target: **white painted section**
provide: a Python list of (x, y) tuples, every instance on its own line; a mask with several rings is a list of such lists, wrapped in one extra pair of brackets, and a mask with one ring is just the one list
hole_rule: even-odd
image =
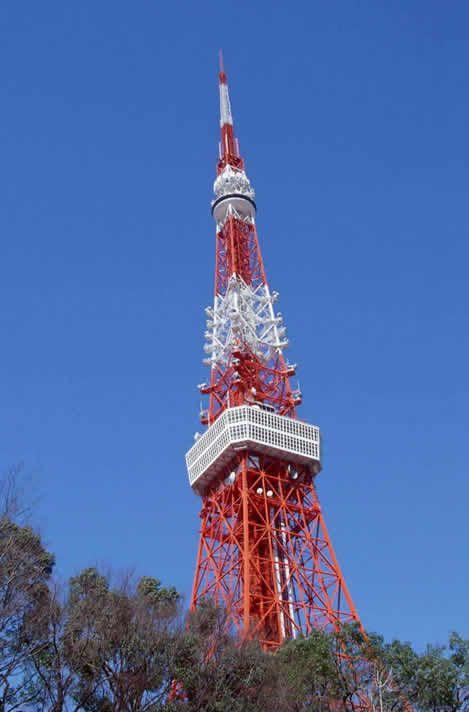
[[(291, 580), (291, 573), (290, 568), (287, 557), (283, 558), (283, 562), (287, 584), (288, 598), (289, 613), (292, 624), (292, 629), (293, 637), (296, 638), (297, 636), (295, 613), (293, 605), (293, 590)], [(281, 532), (282, 544), (285, 550), (287, 548), (286, 531), (286, 525), (283, 521), (281, 524)]]
[(233, 274), (229, 280), (226, 292), (223, 296), (216, 294), (213, 308), (209, 307), (205, 310), (208, 316), (207, 325), (205, 351), (208, 355), (205, 362), (210, 365), (217, 363), (227, 365), (231, 360), (233, 351), (239, 349), (248, 349), (267, 363), (275, 353), (283, 349), (289, 344), (285, 336), (285, 328), (282, 324), (283, 320), (281, 315), (275, 315), (273, 304), (278, 296), (275, 292), (271, 294), (267, 284), (261, 284), (255, 289), (248, 285), (238, 275)]
[(282, 593), (282, 585), (281, 580), (279, 560), (278, 553), (278, 545), (276, 541), (274, 543), (275, 552), (274, 559), (274, 568), (276, 585), (277, 589), (277, 593), (279, 598), (280, 622), (282, 637), (284, 641), (286, 637), (285, 622), (285, 615), (283, 609), (283, 605), (284, 603)]
[(231, 194), (236, 194), (247, 197), (254, 200), (255, 196), (255, 192), (244, 170), (234, 168), (228, 163), (223, 170), (214, 181), (213, 188), (215, 195), (215, 199)]
[(290, 462), (297, 462), (308, 466), (312, 472), (318, 472), (320, 459), (320, 439), (319, 428), (301, 421), (267, 411), (255, 406), (241, 406), (226, 409), (195, 443), (186, 454), (186, 463), (188, 471), (189, 483), (198, 494), (202, 494), (209, 483), (222, 475), (226, 467), (240, 448), (248, 447), (253, 451), (283, 458)]
[(221, 229), (230, 215), (240, 220), (253, 223), (255, 220), (255, 207), (251, 202), (242, 196), (238, 195), (232, 195), (221, 200), (213, 209), (213, 214), (217, 227), (217, 232)]
[(255, 215), (255, 207), (253, 203), (255, 196), (255, 192), (244, 170), (236, 169), (228, 164), (217, 177), (214, 183), (213, 188), (215, 195), (215, 200), (212, 201), (212, 208), (214, 217), (219, 230), (229, 215), (235, 215), (238, 219), (254, 221)]
[(227, 84), (222, 82), (220, 85), (220, 125), (221, 127), (226, 124), (233, 125), (233, 121), (231, 111), (231, 107), (230, 103), (229, 92)]

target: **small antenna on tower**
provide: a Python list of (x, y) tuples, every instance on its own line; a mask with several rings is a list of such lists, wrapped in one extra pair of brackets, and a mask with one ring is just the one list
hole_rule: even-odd
[(224, 64), (223, 52), (222, 49), (219, 49), (219, 69), (220, 73), (225, 73)]

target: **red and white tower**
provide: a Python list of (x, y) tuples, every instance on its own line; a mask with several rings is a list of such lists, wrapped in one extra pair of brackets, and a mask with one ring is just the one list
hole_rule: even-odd
[(219, 73), (221, 144), (212, 207), (216, 228), (215, 287), (213, 306), (207, 308), (206, 361), (210, 368), (210, 381), (199, 386), (200, 392), (208, 397), (208, 408), (201, 413), (201, 422), (208, 427), (185, 455), (191, 488), (202, 498), (200, 537), (192, 596), (193, 608), (206, 596), (225, 606), (233, 626), (244, 636), (256, 637), (266, 649), (275, 649), (286, 639), (321, 628), (359, 620), (334, 553), (317, 496), (314, 480), (321, 470), (319, 428), (297, 418), (297, 407), (301, 402), (301, 393), (291, 387), (290, 380), (297, 368), (283, 357), (287, 342), (281, 314), (274, 307), (278, 294), (269, 289), (257, 236), (255, 193), (245, 171), (234, 130), (226, 75), (222, 65)]

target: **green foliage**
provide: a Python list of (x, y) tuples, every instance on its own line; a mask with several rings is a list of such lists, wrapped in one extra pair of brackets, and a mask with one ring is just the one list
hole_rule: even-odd
[[(467, 704), (469, 643), (456, 634), (452, 634), (448, 648), (430, 647), (421, 655), (408, 644), (397, 641), (387, 643), (378, 635), (366, 636), (358, 626), (342, 626), (333, 631), (314, 630), (309, 636), (289, 641), (274, 655), (264, 652), (256, 641), (240, 641), (228, 628), (226, 612), (206, 600), (182, 622), (179, 615), (180, 597), (174, 589), (164, 587), (158, 579), (143, 576), (134, 587), (128, 581), (116, 587), (97, 569), (89, 568), (70, 580), (68, 591), (62, 597), (47, 586), (36, 599), (28, 629), (30, 639), (34, 639), (24, 666), (27, 693), (37, 710), (107, 712), (118, 710), (133, 712), (222, 712), (263, 712), (332, 712), (367, 709), (383, 712), (409, 712), (409, 705), (420, 712), (457, 712)], [(171, 699), (170, 690), (176, 681), (184, 699)], [(12, 690), (4, 698), (19, 701), (18, 691)]]
[(334, 643), (331, 637), (324, 632), (316, 630), (308, 637), (290, 641), (281, 648), (278, 655), (288, 685), (292, 691), (296, 709), (320, 709), (327, 699), (337, 697), (337, 691), (339, 684), (334, 656)]
[(462, 709), (469, 703), (469, 642), (454, 633), (450, 637), (449, 646), (429, 646), (423, 654), (416, 653), (410, 644), (395, 640), (387, 645), (379, 636), (372, 636), (370, 642), (371, 660), (377, 665), (391, 674), (392, 684), (384, 693), (385, 702), (396, 698), (396, 706), (405, 709), (406, 700), (420, 710), (432, 712), (450, 712)]
[(67, 664), (76, 677), (70, 695), (86, 709), (140, 709), (161, 701), (167, 694), (172, 679), (169, 673), (170, 655), (174, 628), (179, 614), (178, 604), (179, 596), (174, 588), (164, 588), (157, 579), (145, 577), (133, 588), (128, 581), (117, 587), (111, 587), (109, 580), (94, 569), (88, 569), (70, 581), (70, 594), (64, 605), (67, 615), (63, 641), (67, 652)]
[(55, 561), (55, 557), (45, 549), (38, 534), (30, 526), (22, 526), (13, 521), (7, 516), (2, 516), (0, 520), (0, 542), (1, 572), (0, 585), (4, 587), (8, 583), (21, 581), (32, 586), (49, 578), (52, 572)]
[(36, 614), (39, 605), (47, 594), (47, 587), (54, 564), (54, 557), (45, 549), (38, 534), (28, 526), (23, 526), (11, 518), (7, 513), (0, 517), (0, 708), (13, 710), (25, 705), (34, 693), (29, 680), (22, 679), (22, 672), (29, 657), (37, 652), (38, 646), (36, 636), (31, 634), (31, 621), (35, 621), (35, 627), (39, 625)]
[(153, 577), (141, 577), (137, 586), (137, 591), (138, 595), (144, 598), (148, 602), (155, 604), (159, 604), (164, 603), (175, 604), (180, 601), (180, 595), (174, 587), (162, 587), (161, 581)]
[(287, 710), (285, 690), (281, 687), (281, 676), (277, 657), (264, 653), (257, 642), (240, 642), (227, 632), (225, 611), (205, 600), (198, 610), (189, 615), (187, 628), (180, 634), (175, 655), (174, 674), (185, 694), (184, 705), (180, 708), (188, 711), (203, 710), (210, 712), (221, 712), (225, 710), (253, 712), (260, 710)]
[(88, 568), (83, 570), (80, 574), (70, 579), (69, 586), (69, 596), (71, 605), (77, 605), (81, 601), (86, 602), (91, 596), (95, 601), (99, 598), (104, 599), (110, 589), (106, 577), (102, 575), (94, 568)]

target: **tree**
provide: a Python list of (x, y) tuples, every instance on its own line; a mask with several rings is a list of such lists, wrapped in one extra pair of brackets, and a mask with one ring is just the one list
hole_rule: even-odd
[(22, 513), (17, 505), (14, 478), (8, 475), (0, 484), (0, 680), (0, 709), (7, 710), (22, 709), (33, 694), (31, 678), (21, 674), (27, 659), (41, 645), (37, 640), (27, 635), (28, 622), (37, 606), (37, 602), (45, 594), (54, 564), (54, 556), (45, 549), (40, 537), (32, 528), (21, 524)]
[(331, 636), (320, 630), (315, 630), (306, 638), (301, 638), (287, 642), (280, 650), (278, 655), (287, 684), (291, 691), (292, 697), (292, 710), (300, 712), (306, 709), (319, 712), (329, 709), (329, 702), (338, 696), (339, 683), (335, 661), (334, 645)]
[(253, 712), (261, 710), (289, 710), (287, 691), (283, 685), (277, 658), (263, 651), (257, 641), (240, 641), (227, 630), (225, 611), (207, 601), (189, 615), (186, 629), (181, 632), (175, 659), (174, 675), (183, 693), (184, 701), (174, 704), (170, 708), (191, 711), (221, 712), (227, 710), (231, 712)]
[(453, 712), (469, 708), (469, 641), (465, 640), (453, 632), (448, 646), (430, 646), (421, 654), (416, 653), (410, 644), (395, 640), (387, 644), (381, 636), (371, 636), (369, 640), (368, 655), (373, 672), (372, 684), (369, 689), (369, 696), (373, 709), (386, 710), (408, 710), (410, 705), (423, 712)]
[(461, 710), (469, 710), (469, 639), (463, 639), (457, 632), (453, 632), (450, 637), (449, 643), (450, 659), (455, 671), (455, 682), (456, 694)]
[(452, 712), (469, 709), (469, 642), (453, 633), (448, 646), (429, 646), (423, 654), (416, 653), (410, 644), (395, 640), (386, 644), (382, 637), (377, 635), (365, 636), (356, 626), (345, 626), (331, 632), (314, 631), (309, 637), (287, 642), (277, 654), (282, 666), (282, 674), (293, 693), (292, 711), (312, 710), (319, 712), (364, 708), (379, 712), (407, 712), (412, 708), (421, 712)]
[(367, 640), (360, 628), (354, 625), (346, 625), (334, 631), (315, 630), (307, 637), (300, 637), (285, 644), (278, 653), (284, 669), (284, 675), (293, 692), (294, 705), (292, 709), (299, 710), (313, 710), (317, 712), (359, 709), (368, 697), (373, 671), (370, 664), (367, 646)]
[(43, 640), (40, 650), (30, 656), (30, 664), (36, 673), (37, 693), (35, 702), (36, 708), (56, 712), (82, 710), (98, 711), (115, 710), (134, 712), (152, 710), (167, 697), (172, 679), (170, 669), (171, 653), (179, 612), (179, 597), (174, 588), (164, 588), (157, 579), (145, 577), (134, 586), (127, 580), (117, 587), (112, 587), (108, 578), (91, 567), (70, 580), (68, 591), (65, 597), (52, 595), (42, 601), (40, 610), (36, 610), (34, 635), (39, 638), (42, 631)]

